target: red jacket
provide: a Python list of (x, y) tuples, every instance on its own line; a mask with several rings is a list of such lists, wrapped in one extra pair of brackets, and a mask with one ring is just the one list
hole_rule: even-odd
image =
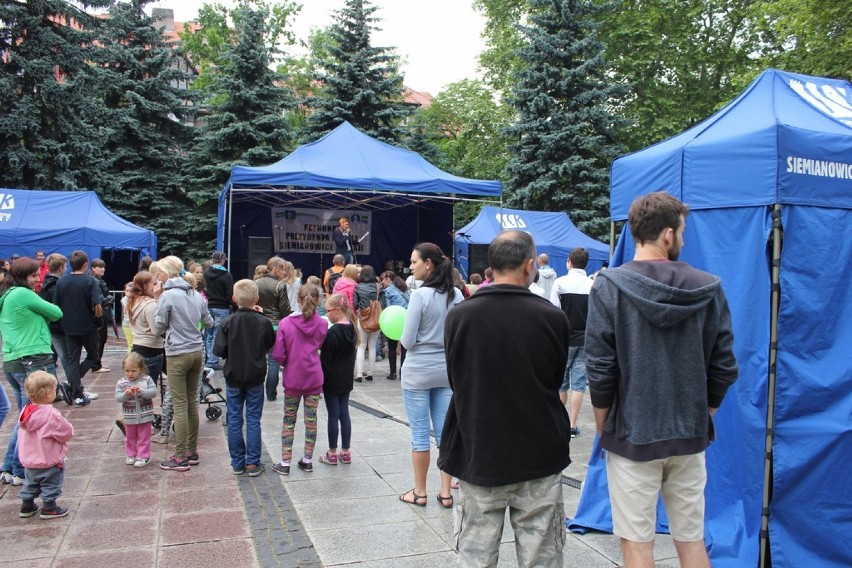
[(49, 272), (48, 267), (45, 260), (43, 261), (39, 269), (39, 281), (35, 289), (35, 293), (39, 293), (43, 282), (46, 276)]

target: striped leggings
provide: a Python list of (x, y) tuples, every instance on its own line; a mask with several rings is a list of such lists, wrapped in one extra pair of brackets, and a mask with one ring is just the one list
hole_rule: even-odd
[(285, 393), (284, 400), (284, 411), (282, 433), (282, 461), (289, 463), (292, 458), (292, 449), (294, 441), (294, 433), (300, 401), (304, 398), (305, 443), (304, 454), (306, 458), (311, 459), (314, 449), (317, 436), (317, 411), (320, 395), (290, 396)]

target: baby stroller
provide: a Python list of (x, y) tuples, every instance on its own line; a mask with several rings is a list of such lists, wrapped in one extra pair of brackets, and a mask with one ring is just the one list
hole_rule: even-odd
[(206, 404), (207, 408), (204, 415), (210, 420), (217, 420), (222, 414), (222, 405), (226, 405), (226, 399), (223, 395), (223, 388), (212, 385), (210, 378), (215, 374), (215, 370), (209, 367), (204, 367), (202, 371), (201, 381), (198, 396), (199, 405)]

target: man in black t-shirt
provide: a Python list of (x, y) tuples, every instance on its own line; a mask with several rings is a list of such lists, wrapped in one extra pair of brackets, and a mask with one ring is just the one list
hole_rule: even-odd
[[(64, 334), (68, 363), (65, 369), (74, 405), (80, 407), (86, 405), (97, 396), (93, 393), (84, 392), (81, 378), (89, 371), (99, 367), (98, 343), (97, 325), (102, 325), (101, 294), (97, 281), (86, 273), (88, 258), (85, 252), (78, 250), (72, 253), (70, 258), (71, 274), (62, 277), (56, 284), (53, 301), (63, 312), (61, 327)], [(80, 360), (83, 347), (86, 351), (86, 358), (81, 364)]]

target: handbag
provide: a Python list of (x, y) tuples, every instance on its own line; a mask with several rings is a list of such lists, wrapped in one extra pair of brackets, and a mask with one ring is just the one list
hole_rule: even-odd
[(380, 327), (379, 322), (379, 317), (382, 311), (382, 307), (379, 299), (381, 291), (377, 283), (377, 295), (376, 299), (370, 301), (368, 306), (359, 310), (359, 322), (363, 330), (368, 333), (379, 331)]

